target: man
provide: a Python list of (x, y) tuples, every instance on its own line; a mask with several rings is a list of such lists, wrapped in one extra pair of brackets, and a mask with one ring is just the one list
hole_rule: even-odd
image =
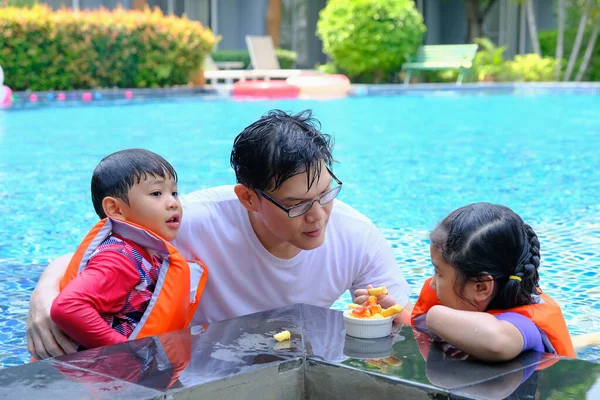
[[(296, 303), (305, 303), (328, 308), (349, 288), (356, 303), (366, 302), (368, 285), (388, 287), (389, 295), (379, 301), (385, 308), (397, 303), (406, 307), (401, 320), (407, 321), (412, 307), (408, 301), (409, 287), (396, 263), (388, 243), (369, 219), (341, 201), (334, 202), (343, 184), (333, 173), (330, 137), (320, 132), (320, 125), (308, 111), (293, 115), (274, 109), (243, 130), (234, 141), (231, 160), (238, 184), (198, 191), (182, 197), (184, 215), (178, 237), (172, 244), (188, 259), (202, 259), (209, 269), (209, 278), (203, 297), (194, 317), (193, 324), (213, 322)], [(70, 254), (56, 260), (47, 267), (31, 297), (27, 328), (28, 350), (37, 359), (73, 351), (69, 341), (51, 322), (47, 313), (58, 292), (58, 284), (70, 259)]]

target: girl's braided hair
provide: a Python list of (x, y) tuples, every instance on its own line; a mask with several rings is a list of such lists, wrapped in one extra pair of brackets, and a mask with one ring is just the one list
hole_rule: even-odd
[(534, 299), (533, 295), (539, 295), (538, 285), (539, 281), (538, 269), (540, 264), (540, 244), (537, 236), (533, 229), (508, 207), (486, 203), (475, 203), (455, 210), (442, 221), (431, 234), (431, 243), (440, 250), (446, 262), (457, 270), (459, 278), (456, 283), (461, 286), (454, 291), (460, 296), (467, 281), (477, 280), (487, 275), (491, 276), (496, 284), (495, 294), (487, 309), (506, 309), (533, 303)]

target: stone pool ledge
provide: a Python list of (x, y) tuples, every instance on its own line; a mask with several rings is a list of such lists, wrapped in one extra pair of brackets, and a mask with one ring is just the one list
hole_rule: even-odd
[[(530, 352), (506, 363), (489, 364), (453, 358), (445, 354), (441, 346), (406, 325), (387, 339), (361, 340), (345, 336), (342, 312), (305, 305), (294, 305), (221, 322), (39, 362), (0, 370), (0, 398), (31, 399), (194, 399), (198, 398), (221, 399), (377, 399), (398, 398), (421, 399), (499, 399), (507, 398), (556, 399), (600, 398), (600, 364)], [(285, 329), (292, 332), (291, 341), (278, 343), (272, 338), (272, 334)]]

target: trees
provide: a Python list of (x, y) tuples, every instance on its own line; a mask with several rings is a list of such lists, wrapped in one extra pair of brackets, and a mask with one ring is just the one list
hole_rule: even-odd
[[(566, 8), (565, 0), (558, 0), (558, 30), (556, 48), (556, 54), (555, 56), (556, 60), (562, 60), (563, 56), (564, 48), (565, 14), (565, 6)], [(556, 66), (554, 74), (554, 79), (557, 80), (559, 79), (561, 70), (559, 61)]]
[(537, 27), (535, 15), (535, 11), (533, 5), (533, 0), (526, 0), (525, 2), (526, 8), (526, 12), (529, 30), (531, 43), (535, 54), (541, 57), (541, 53), (537, 31)]
[(138, 10), (143, 10), (147, 8), (148, 6), (148, 4), (147, 0), (132, 0), (131, 5), (131, 9)]
[(467, 21), (467, 34), (466, 43), (475, 43), (475, 39), (476, 39), (482, 36), (482, 27), (489, 12), (497, 1), (498, 0), (466, 0), (465, 5)]
[(565, 82), (569, 80), (579, 54), (588, 17), (589, 11), (590, 6), (593, 0), (587, 0), (581, 16), (574, 45), (569, 60), (565, 74), (563, 79)]
[(591, 30), (583, 59), (579, 67), (579, 69), (575, 77), (575, 81), (580, 81), (588, 68), (600, 29), (600, 0), (585, 0), (585, 2), (578, 0), (570, 0), (569, 5), (572, 14), (577, 14), (581, 11), (577, 32), (571, 53), (563, 79), (565, 82), (570, 80), (580, 53), (581, 47), (583, 43), (586, 32), (586, 28)]
[[(465, 6), (467, 21), (467, 34), (466, 43), (474, 43), (477, 38), (482, 37), (482, 27), (489, 12), (498, 0), (465, 0)], [(530, 37), (534, 52), (541, 56), (541, 52), (537, 32), (537, 26), (534, 7), (533, 0), (512, 0), (521, 5), (522, 11), (526, 13)]]
[[(546, 45), (544, 56), (554, 56), (558, 61), (568, 57), (568, 63), (559, 62), (555, 65), (554, 80), (561, 80), (561, 70), (565, 72), (562, 81), (579, 81), (585, 78), (598, 79), (600, 66), (599, 52), (597, 48), (600, 34), (600, 0), (557, 0), (558, 32), (554, 31), (554, 40), (552, 40), (552, 51), (548, 51), (549, 30), (543, 33)], [(482, 30), (482, 26), (488, 13), (496, 2), (492, 0), (465, 0), (468, 29), (468, 36), (467, 41), (472, 41), (478, 36), (485, 36)], [(522, 29), (524, 34), (527, 28), (533, 52), (539, 55), (542, 53), (538, 34), (533, 0), (511, 0), (512, 2), (520, 5), (523, 19)]]
[(594, 47), (599, 33), (600, 27), (600, 18), (598, 18), (595, 24), (590, 37), (584, 56), (582, 63), (576, 76), (574, 80), (580, 82), (589, 64)]
[(269, 0), (268, 6), (266, 14), (266, 21), (267, 33), (272, 37), (273, 43), (276, 48), (279, 47), (280, 37), (280, 31), (282, 8), (282, 0)]

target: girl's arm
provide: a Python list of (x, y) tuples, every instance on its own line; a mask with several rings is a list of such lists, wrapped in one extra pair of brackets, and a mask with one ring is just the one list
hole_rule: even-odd
[(428, 329), (458, 349), (477, 358), (487, 361), (503, 361), (513, 359), (523, 351), (524, 341), (521, 331), (515, 326), (509, 322), (499, 320), (493, 315), (483, 312), (462, 311), (439, 305), (435, 305), (428, 311), (426, 319)]
[(117, 252), (109, 251), (104, 251), (92, 258), (85, 269), (74, 280), (70, 282), (54, 301), (51, 311), (51, 317), (56, 325), (77, 343), (87, 348), (92, 348), (125, 342), (128, 338), (111, 328), (102, 317), (103, 314), (115, 314), (121, 310), (129, 293), (139, 282), (139, 275), (133, 262), (126, 256)]

